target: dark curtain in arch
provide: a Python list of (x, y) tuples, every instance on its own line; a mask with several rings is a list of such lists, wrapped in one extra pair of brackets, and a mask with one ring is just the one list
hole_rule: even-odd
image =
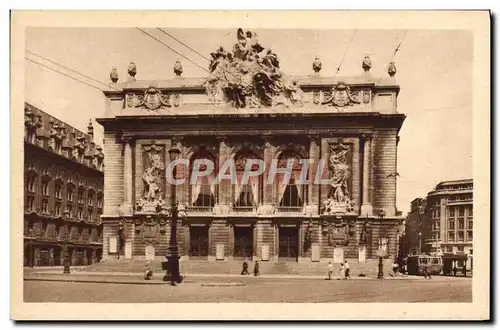
[(286, 168), (288, 160), (292, 159), (294, 160), (291, 177), (287, 185), (285, 183), (285, 174), (277, 174), (275, 179), (276, 179), (279, 206), (298, 207), (303, 206), (304, 202), (303, 186), (300, 182), (300, 177), (302, 168), (302, 164), (300, 162), (301, 156), (294, 152), (290, 151), (285, 151), (278, 157), (278, 168)]
[[(235, 157), (236, 167), (236, 178), (237, 182), (233, 184), (233, 203), (237, 206), (254, 206), (258, 204), (259, 198), (260, 182), (262, 178), (262, 175), (258, 176), (253, 176), (249, 177), (247, 183), (243, 184), (242, 181), (247, 160), (252, 159), (259, 159), (255, 154), (247, 150), (238, 153)], [(255, 168), (252, 168), (252, 171), (256, 171), (258, 169), (258, 165), (255, 165)]]
[[(214, 164), (214, 170), (207, 176), (198, 177), (196, 183), (193, 185), (190, 184), (191, 194), (190, 196), (192, 205), (196, 206), (205, 207), (213, 207), (215, 204), (215, 195), (216, 195), (214, 182), (217, 174), (216, 170), (217, 166), (215, 159), (208, 151), (199, 151), (191, 157), (189, 174), (188, 180), (190, 180), (192, 175), (193, 168), (192, 167), (196, 159), (206, 159), (210, 161)], [(199, 170), (204, 170), (203, 165)]]

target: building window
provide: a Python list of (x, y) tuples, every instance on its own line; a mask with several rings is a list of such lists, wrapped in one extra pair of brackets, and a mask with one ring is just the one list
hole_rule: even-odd
[(47, 199), (43, 199), (42, 202), (42, 212), (46, 214), (49, 213), (48, 206), (48, 201)]
[(57, 202), (55, 203), (54, 212), (56, 216), (60, 216), (61, 214), (61, 203), (59, 202)]
[(43, 180), (42, 185), (42, 195), (45, 196), (49, 196), (49, 181), (47, 180)]
[[(190, 201), (192, 206), (209, 208), (215, 206), (215, 190), (216, 186), (213, 184), (215, 179), (216, 173), (212, 173), (208, 176), (198, 177), (195, 183), (189, 185), (191, 190), (191, 199)], [(189, 178), (194, 170), (206, 170), (206, 163), (207, 161), (215, 164), (214, 158), (208, 151), (204, 150), (199, 150), (191, 159), (191, 165), (189, 169)], [(198, 169), (193, 169), (193, 165), (199, 163), (196, 160), (200, 161)]]
[(101, 202), (103, 201), (102, 196), (98, 196), (97, 201), (97, 206), (98, 208), (102, 208), (103, 203)]
[(88, 194), (88, 206), (93, 206), (94, 193), (89, 191)]
[[(254, 198), (252, 188), (250, 184), (245, 184), (247, 185), (243, 185), (239, 194), (239, 198), (236, 203), (235, 205), (241, 207), (250, 207), (254, 206)], [(235, 194), (237, 193), (236, 191)]]
[(459, 206), (458, 212), (458, 216), (460, 217), (464, 217), (465, 211), (464, 206)]
[(68, 218), (73, 218), (73, 213), (72, 206), (70, 205), (68, 205), (66, 209)]
[(280, 202), (280, 206), (289, 207), (301, 207), (303, 204), (303, 186), (301, 185), (296, 185), (294, 179), (295, 178), (291, 178), (289, 183), (286, 187), (284, 191)]
[(458, 241), (463, 242), (464, 240), (464, 233), (463, 231), (459, 231), (458, 234)]
[(93, 221), (94, 219), (93, 214), (93, 210), (94, 209), (90, 208), (88, 210), (88, 217), (89, 221)]
[(446, 249), (447, 252), (452, 253), (453, 251), (453, 247), (451, 246), (447, 246)]
[(78, 210), (77, 217), (77, 219), (81, 220), (82, 218), (83, 220), (83, 208), (80, 207)]
[(467, 240), (469, 241), (473, 241), (473, 232), (474, 231), (470, 230), (468, 231), (467, 232)]
[(458, 229), (462, 230), (465, 229), (464, 226), (464, 219), (459, 219), (458, 222)]
[(78, 192), (78, 202), (79, 204), (83, 204), (84, 202), (84, 191), (83, 189), (79, 189)]
[(448, 229), (451, 230), (455, 230), (455, 228), (454, 224), (455, 224), (454, 220), (449, 220), (448, 223)]
[(473, 249), (470, 249), (469, 252), (470, 255), (473, 255)]
[(473, 207), (472, 206), (468, 208), (468, 217), (471, 217), (472, 219), (473, 215)]
[(29, 176), (27, 180), (27, 188), (28, 192), (30, 192), (34, 193), (35, 191), (36, 177), (34, 176)]
[(454, 207), (450, 207), (448, 210), (448, 217), (451, 218), (455, 218), (455, 209)]
[(67, 188), (67, 195), (66, 197), (67, 201), (68, 201), (72, 202), (73, 200), (73, 188), (69, 186)]
[(31, 211), (34, 210), (34, 204), (35, 200), (34, 196), (28, 196), (27, 199), (27, 209)]
[(453, 232), (448, 232), (448, 240), (453, 242), (455, 239), (455, 233)]
[(467, 228), (468, 230), (472, 230), (473, 228), (473, 221), (468, 221), (467, 224)]
[(464, 247), (462, 246), (458, 246), (457, 249), (458, 252), (464, 252)]
[(55, 197), (59, 199), (62, 199), (62, 185), (60, 183), (56, 183), (55, 186)]

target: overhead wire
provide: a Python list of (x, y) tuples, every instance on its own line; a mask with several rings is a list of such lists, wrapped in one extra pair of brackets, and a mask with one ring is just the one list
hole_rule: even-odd
[(144, 34), (163, 45), (164, 46), (173, 52), (187, 60), (199, 68), (209, 73), (211, 72), (209, 71), (195, 62), (185, 55), (174, 49), (166, 44), (162, 41), (151, 34), (138, 27), (135, 27)]
[(161, 28), (156, 28), (166, 35), (173, 39), (187, 48), (201, 57), (208, 61), (212, 61), (209, 58), (202, 54), (197, 51), (188, 45), (172, 35), (166, 31)]
[(341, 61), (338, 67), (337, 68), (334, 76), (336, 77), (342, 65), (346, 55), (351, 45), (358, 30), (354, 30), (354, 31), (353, 35), (352, 35), (349, 43), (341, 59)]
[(105, 91), (104, 90), (91, 84), (62, 72), (48, 66), (39, 62), (33, 60), (27, 57), (25, 57), (25, 59), (33, 63), (43, 67), (57, 73), (67, 77), (71, 79), (101, 91)]
[(60, 67), (84, 77), (93, 81), (104, 85), (115, 90), (120, 90), (108, 84), (96, 79), (82, 73), (76, 70), (70, 68), (57, 62), (29, 50), (26, 50), (26, 52), (37, 57), (47, 61)]

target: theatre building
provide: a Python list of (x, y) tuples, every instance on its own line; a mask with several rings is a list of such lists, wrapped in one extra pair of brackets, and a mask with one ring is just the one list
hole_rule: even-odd
[[(174, 76), (170, 79), (153, 81), (136, 79), (138, 68), (131, 62), (128, 78), (120, 83), (116, 70), (111, 71), (112, 88), (106, 91), (105, 115), (97, 120), (105, 129), (105, 186), (103, 258), (153, 259), (164, 260), (170, 237), (171, 218), (159, 214), (171, 204), (172, 186), (167, 179), (167, 168), (172, 160), (187, 159), (190, 165), (176, 165), (176, 179), (188, 178), (183, 184), (174, 185), (176, 201), (186, 212), (177, 225), (178, 246), (182, 260), (201, 259), (222, 262), (247, 258), (268, 263), (281, 261), (310, 263), (348, 260), (355, 263), (376, 263), (379, 254), (386, 257), (389, 264), (397, 254), (398, 232), (403, 219), (396, 207), (397, 148), (399, 131), (406, 117), (397, 110), (398, 86), (395, 81), (395, 64), (390, 64), (387, 77), (371, 77), (369, 57), (360, 60), (360, 75), (353, 77), (322, 76), (320, 58), (311, 59), (313, 71), (302, 76), (288, 76), (280, 70), (278, 56), (241, 32), (230, 52), (221, 47), (213, 53), (207, 78), (184, 78), (181, 62), (173, 63)], [(216, 165), (213, 173), (189, 183), (195, 159), (209, 159)], [(245, 183), (241, 180), (248, 159), (261, 159), (266, 165), (264, 174)], [(273, 160), (277, 160), (278, 168), (284, 168), (294, 159), (290, 181), (285, 184), (284, 175), (277, 174), (272, 185), (267, 181)], [(213, 185), (219, 170), (228, 159), (234, 160), (237, 182), (225, 179)], [(302, 168), (300, 159), (311, 159), (305, 182), (299, 180)], [(315, 177), (329, 180), (329, 184), (317, 184)]]
[(74, 266), (81, 265), (91, 265), (102, 258), (102, 226), (100, 220), (103, 208), (103, 162), (104, 156), (102, 148), (93, 141), (93, 126), (89, 122), (88, 135), (57, 119), (29, 104), (25, 104), (24, 165), (24, 266), (63, 266), (64, 256), (63, 249), (68, 249), (70, 264)]

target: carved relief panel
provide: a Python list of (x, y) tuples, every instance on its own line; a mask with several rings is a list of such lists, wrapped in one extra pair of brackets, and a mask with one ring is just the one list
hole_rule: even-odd
[(150, 144), (143, 144), (139, 156), (141, 161), (137, 165), (141, 166), (135, 171), (141, 174), (138, 178), (142, 183), (139, 187), (139, 194), (136, 205), (136, 211), (141, 212), (156, 212), (157, 208), (164, 206), (165, 190), (165, 175), (166, 163), (165, 144), (159, 144), (155, 141), (150, 141)]
[(354, 214), (358, 212), (360, 187), (359, 166), (359, 140), (351, 138), (346, 139), (340, 138), (323, 139), (322, 145), (324, 166), (323, 173), (323, 179), (330, 179), (329, 183), (321, 186), (322, 214), (328, 215), (349, 214)]

